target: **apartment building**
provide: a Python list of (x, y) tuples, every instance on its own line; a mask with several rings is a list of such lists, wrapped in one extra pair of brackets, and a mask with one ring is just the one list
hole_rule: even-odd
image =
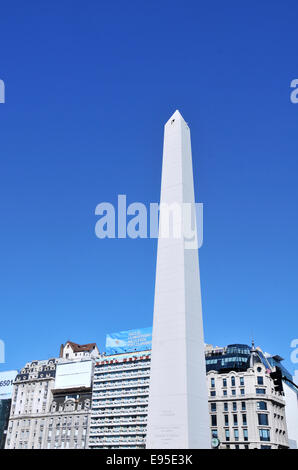
[[(219, 448), (244, 449), (257, 448), (261, 449), (274, 448), (288, 448), (288, 442), (284, 396), (276, 391), (270, 374), (272, 367), (260, 349), (243, 345), (231, 345), (223, 348), (206, 345), (207, 386), (209, 390), (209, 401), (211, 436), (218, 439)], [(89, 444), (89, 448), (144, 448), (146, 444), (146, 424), (149, 388), (150, 364), (151, 351), (145, 351), (103, 357), (95, 366)]]
[(52, 358), (48, 360), (28, 362), (16, 377), (13, 386), (12, 400), (5, 447), (9, 449), (40, 449), (63, 448), (87, 448), (91, 408), (93, 366), (94, 344), (84, 345), (79, 356), (75, 356), (77, 349), (82, 349), (75, 343), (71, 343), (71, 348), (67, 342), (65, 346), (69, 352), (61, 349), (59, 358)]
[(115, 449), (136, 448), (145, 448), (147, 413), (149, 388), (150, 366), (151, 351), (120, 354), (104, 357), (95, 365), (93, 387), (91, 420), (89, 438), (89, 447), (94, 449), (111, 448)]
[(246, 345), (236, 344), (220, 350), (210, 349), (206, 351), (207, 377), (207, 381), (209, 392), (209, 399), (210, 421), (212, 437), (217, 438), (220, 443), (220, 448), (248, 449), (289, 448), (285, 412), (285, 402), (283, 394), (276, 392), (273, 381), (270, 375), (271, 370), (268, 362), (260, 349), (250, 348)]
[[(68, 341), (61, 349), (59, 358), (27, 363), (14, 380), (9, 422), (5, 447), (12, 449), (86, 449), (108, 449), (145, 448), (149, 387), (151, 350), (127, 352), (110, 355), (100, 355), (95, 344), (79, 345)], [(221, 449), (240, 449), (295, 448), (297, 444), (295, 421), (297, 414), (297, 393), (291, 388), (291, 407), (287, 406), (286, 396), (277, 390), (270, 374), (280, 362), (281, 358), (264, 354), (262, 349), (240, 344), (223, 347), (206, 346), (206, 384), (208, 389), (211, 433), (210, 439)], [(289, 438), (288, 429), (292, 432)]]

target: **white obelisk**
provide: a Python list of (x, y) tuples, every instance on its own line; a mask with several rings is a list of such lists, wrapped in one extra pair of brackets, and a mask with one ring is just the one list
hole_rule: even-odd
[[(184, 237), (161, 237), (161, 212), (160, 219), (156, 274), (151, 368), (146, 448), (153, 449), (196, 449), (210, 448), (211, 438), (209, 423), (208, 401), (206, 377), (199, 268), (198, 259), (198, 250), (186, 248)], [(161, 191), (161, 203), (173, 204), (194, 203), (194, 191), (190, 133), (189, 127), (177, 110), (165, 125)]]

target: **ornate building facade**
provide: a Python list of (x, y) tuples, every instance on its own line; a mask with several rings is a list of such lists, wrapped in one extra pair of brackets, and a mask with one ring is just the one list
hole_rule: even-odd
[[(77, 376), (81, 380), (82, 363), (93, 362), (94, 350), (94, 342), (83, 346), (79, 356), (75, 356), (74, 349), (80, 349), (76, 343), (71, 343), (72, 356), (66, 358), (63, 347), (60, 352), (60, 357), (42, 361), (34, 361), (27, 363), (17, 376), (14, 382), (10, 414), (5, 448), (12, 449), (46, 449), (69, 448), (86, 448), (88, 444), (88, 436), (90, 420), (92, 388), (92, 368), (90, 368), (90, 380), (83, 385), (76, 384)], [(65, 376), (65, 385), (59, 387), (61, 380), (57, 383), (56, 377), (59, 366), (73, 363), (72, 372)], [(65, 347), (69, 346), (67, 342)], [(74, 376), (75, 380), (71, 380)]]
[[(67, 342), (61, 351), (60, 357), (42, 361), (33, 361), (26, 364), (14, 380), (10, 414), (5, 447), (11, 449), (104, 449), (145, 448), (146, 441), (151, 351), (131, 352), (99, 357), (91, 342), (88, 356), (88, 344), (80, 351), (75, 343)], [(207, 345), (205, 351), (211, 434), (220, 449), (289, 448), (287, 401), (283, 392), (277, 390), (271, 375), (277, 364), (277, 356), (270, 357), (257, 348), (235, 343), (224, 348)], [(291, 417), (297, 415), (297, 394), (293, 389), (295, 402), (290, 409)], [(295, 448), (296, 440), (290, 447)]]
[(209, 405), (211, 432), (213, 438), (219, 439), (220, 448), (245, 449), (289, 448), (285, 411), (285, 400), (283, 395), (275, 390), (274, 383), (270, 375), (270, 367), (261, 351), (254, 349), (250, 350), (247, 345), (231, 345), (223, 351), (209, 350), (207, 357), (207, 365), (210, 369), (207, 375), (207, 381), (209, 392)]

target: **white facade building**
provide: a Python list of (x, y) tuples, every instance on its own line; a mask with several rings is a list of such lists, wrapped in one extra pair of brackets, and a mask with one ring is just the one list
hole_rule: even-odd
[(9, 422), (5, 448), (12, 449), (40, 449), (45, 448), (45, 437), (48, 418), (52, 397), (51, 391), (54, 386), (57, 359), (53, 358), (45, 361), (34, 361), (27, 363), (17, 376), (14, 382)]
[(211, 432), (213, 437), (219, 438), (221, 448), (247, 449), (288, 448), (288, 441), (284, 397), (274, 391), (273, 382), (267, 369), (263, 364), (258, 363), (242, 372), (231, 371), (227, 373), (219, 373), (215, 371), (208, 372), (207, 379), (209, 390), (209, 405)]
[[(145, 448), (146, 444), (151, 351), (147, 350), (99, 357), (95, 363), (92, 358), (78, 359), (71, 361), (62, 358), (28, 362), (17, 376), (13, 386), (12, 402), (5, 448), (13, 449), (80, 449), (84, 448), (105, 449)], [(259, 348), (254, 349), (246, 345), (231, 345), (221, 348), (208, 345), (205, 350), (207, 373), (205, 379), (208, 390), (209, 411), (208, 418), (211, 429), (209, 439), (216, 437), (220, 440), (219, 449), (231, 448), (236, 449), (296, 448), (298, 414), (296, 390), (283, 382), (284, 394), (276, 392), (270, 373), (275, 367), (269, 364)]]
[[(210, 428), (209, 440), (216, 436), (220, 442), (219, 449), (289, 448), (285, 407), (285, 397), (274, 390), (274, 384), (270, 374), (269, 364), (261, 362), (262, 354), (259, 348), (255, 349), (245, 345), (233, 345), (223, 348), (206, 345), (206, 365), (209, 370), (205, 378), (208, 391), (209, 410), (208, 417)], [(89, 439), (89, 447), (96, 449), (110, 448), (111, 449), (144, 448), (146, 444), (149, 386), (151, 351), (143, 351), (102, 357), (95, 367), (92, 401), (92, 409)], [(213, 366), (219, 370), (211, 370)]]
[(34, 361), (27, 363), (16, 377), (13, 386), (12, 400), (5, 448), (10, 449), (47, 449), (70, 448), (87, 448), (91, 408), (94, 343), (90, 343), (88, 352), (88, 345), (84, 345), (82, 353), (77, 356), (73, 355), (66, 357), (62, 350), (59, 358), (54, 358), (42, 361)]
[(94, 358), (99, 357), (100, 354), (96, 343), (90, 343), (82, 345), (69, 341), (67, 341), (64, 346), (63, 343), (60, 348), (60, 353), (59, 357), (69, 360), (76, 360), (81, 359)]
[(121, 449), (130, 448), (145, 448), (145, 443), (149, 386), (151, 350), (104, 357), (95, 365), (92, 401), (92, 411), (89, 438), (89, 447), (98, 449), (107, 448)]

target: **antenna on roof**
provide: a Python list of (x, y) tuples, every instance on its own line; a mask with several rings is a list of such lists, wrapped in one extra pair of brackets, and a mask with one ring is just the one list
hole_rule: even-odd
[(254, 334), (254, 333), (252, 329), (251, 333), (251, 337), (252, 339), (251, 340), (252, 348), (254, 351), (255, 347)]

